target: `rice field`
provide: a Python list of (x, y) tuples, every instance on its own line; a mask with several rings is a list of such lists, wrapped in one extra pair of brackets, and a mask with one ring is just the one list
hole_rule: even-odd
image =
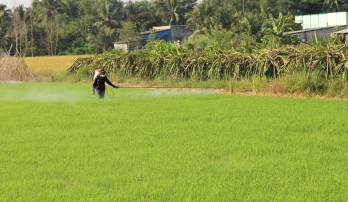
[(56, 76), (60, 74), (66, 74), (66, 71), (78, 58), (91, 56), (89, 55), (73, 55), (69, 56), (49, 56), (29, 57), (25, 57), (24, 59), (32, 73), (40, 80), (50, 80), (51, 75), (52, 76)]
[(294, 98), (256, 97), (215, 93), (210, 91), (200, 90), (179, 91), (160, 89), (145, 89), (123, 88), (108, 91), (105, 100), (99, 100), (93, 93), (90, 84), (72, 83), (26, 83), (24, 84), (0, 84), (0, 201), (344, 201), (348, 200), (348, 112), (347, 101)]

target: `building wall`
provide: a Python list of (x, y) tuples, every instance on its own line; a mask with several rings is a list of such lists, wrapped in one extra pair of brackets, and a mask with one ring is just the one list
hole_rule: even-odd
[(186, 41), (189, 36), (193, 33), (193, 30), (184, 25), (173, 25), (175, 26), (171, 26), (172, 34), (172, 40), (174, 41), (178, 41), (182, 42)]
[[(329, 28), (312, 29), (308, 30), (304, 30), (292, 32), (287, 32), (287, 34), (294, 34), (299, 36), (302, 42), (311, 43), (313, 40), (315, 34), (318, 39), (323, 38), (329, 38), (334, 31), (335, 31), (336, 27), (327, 27)], [(340, 26), (341, 29), (345, 27), (346, 26)]]
[(125, 43), (114, 43), (114, 48), (117, 50), (121, 49), (122, 50), (128, 51), (128, 45)]
[(304, 30), (305, 29), (310, 29), (327, 27), (340, 26), (347, 26), (348, 24), (347, 19), (348, 21), (348, 12), (337, 12), (335, 13), (327, 13), (319, 14), (301, 15), (295, 16), (295, 22), (302, 24)]

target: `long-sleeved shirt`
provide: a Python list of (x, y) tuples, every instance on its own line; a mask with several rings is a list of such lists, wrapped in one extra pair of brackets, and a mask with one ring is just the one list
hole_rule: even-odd
[(110, 82), (106, 75), (104, 76), (99, 76), (101, 75), (97, 76), (94, 80), (93, 87), (94, 90), (97, 87), (101, 89), (104, 89), (105, 87), (105, 82), (109, 84), (111, 86), (115, 88), (116, 86)]

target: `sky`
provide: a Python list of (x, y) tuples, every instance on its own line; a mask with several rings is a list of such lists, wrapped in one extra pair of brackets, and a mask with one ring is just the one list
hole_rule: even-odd
[(1, 5), (2, 4), (4, 4), (8, 7), (6, 8), (11, 8), (16, 7), (21, 4), (25, 6), (23, 7), (29, 7), (31, 4), (32, 0), (0, 0)]

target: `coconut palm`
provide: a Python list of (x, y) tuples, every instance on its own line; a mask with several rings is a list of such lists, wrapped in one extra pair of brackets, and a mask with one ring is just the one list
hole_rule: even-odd
[(154, 2), (157, 9), (157, 15), (162, 17), (163, 21), (168, 25), (177, 24), (179, 24), (180, 19), (178, 10), (179, 4), (180, 3), (179, 0), (158, 0)]
[[(232, 29), (235, 31), (241, 30), (245, 30), (249, 26), (247, 21), (250, 11), (243, 13), (242, 9), (237, 9), (240, 4), (237, 4), (236, 0), (232, 0), (210, 1), (206, 0), (196, 6), (193, 11), (188, 17), (188, 22), (196, 27), (204, 28), (208, 30), (215, 29), (215, 28), (222, 29), (226, 29), (230, 30)], [(254, 8), (254, 4), (248, 1), (244, 2), (248, 9)], [(243, 28), (240, 29), (236, 26), (243, 25)]]
[(168, 25), (177, 24), (184, 24), (186, 23), (185, 14), (192, 11), (194, 7), (196, 4), (197, 0), (157, 0), (153, 3), (155, 3), (155, 7), (157, 8), (157, 15), (161, 17), (164, 21), (164, 23)]
[(12, 22), (13, 28), (13, 34), (15, 38), (15, 47), (16, 51), (20, 52), (21, 54), (22, 50), (22, 46), (27, 35), (27, 28), (25, 23), (26, 13), (23, 5), (19, 5), (18, 7), (14, 8), (13, 13), (13, 18)]
[(323, 4), (326, 5), (328, 5), (330, 8), (334, 6), (335, 6), (337, 9), (339, 5), (338, 4), (338, 0), (324, 0)]
[(154, 5), (148, 1), (138, 1), (134, 2), (130, 1), (125, 6), (123, 10), (124, 16), (124, 20), (133, 22), (137, 27), (138, 31), (141, 31), (148, 30), (154, 26), (160, 24), (161, 20), (156, 15), (156, 9)]
[(34, 26), (37, 24), (38, 20), (39, 13), (35, 11), (32, 7), (30, 7), (26, 9), (26, 17), (27, 15), (26, 23), (29, 27), (30, 31), (30, 43), (29, 41), (30, 46), (26, 48), (30, 48), (29, 49), (30, 54), (33, 58), (34, 54), (34, 42), (35, 44), (34, 37)]
[(38, 13), (40, 13), (39, 17), (44, 25), (47, 37), (47, 47), (48, 55), (56, 55), (58, 47), (59, 37), (63, 28), (63, 17), (61, 14), (62, 10), (61, 5), (61, 1), (57, 0), (34, 0), (33, 5), (34, 9), (37, 9)]
[(348, 5), (347, 5), (348, 3), (344, 3), (346, 2), (343, 0), (324, 0), (323, 5), (324, 9), (327, 8), (334, 11), (338, 12), (339, 11), (347, 11), (344, 9), (346, 9)]
[(109, 49), (113, 45), (112, 43), (118, 39), (119, 35), (117, 29), (121, 28), (122, 12), (123, 5), (122, 1), (116, 0), (117, 1), (107, 0), (99, 0), (95, 2), (95, 8), (94, 14), (96, 17), (96, 21), (93, 25), (93, 30), (90, 31), (92, 32), (90, 35), (89, 40), (95, 44), (98, 48), (104, 51)]
[(79, 10), (77, 2), (73, 0), (62, 0), (61, 3), (62, 12), (70, 18), (77, 18), (79, 14)]

